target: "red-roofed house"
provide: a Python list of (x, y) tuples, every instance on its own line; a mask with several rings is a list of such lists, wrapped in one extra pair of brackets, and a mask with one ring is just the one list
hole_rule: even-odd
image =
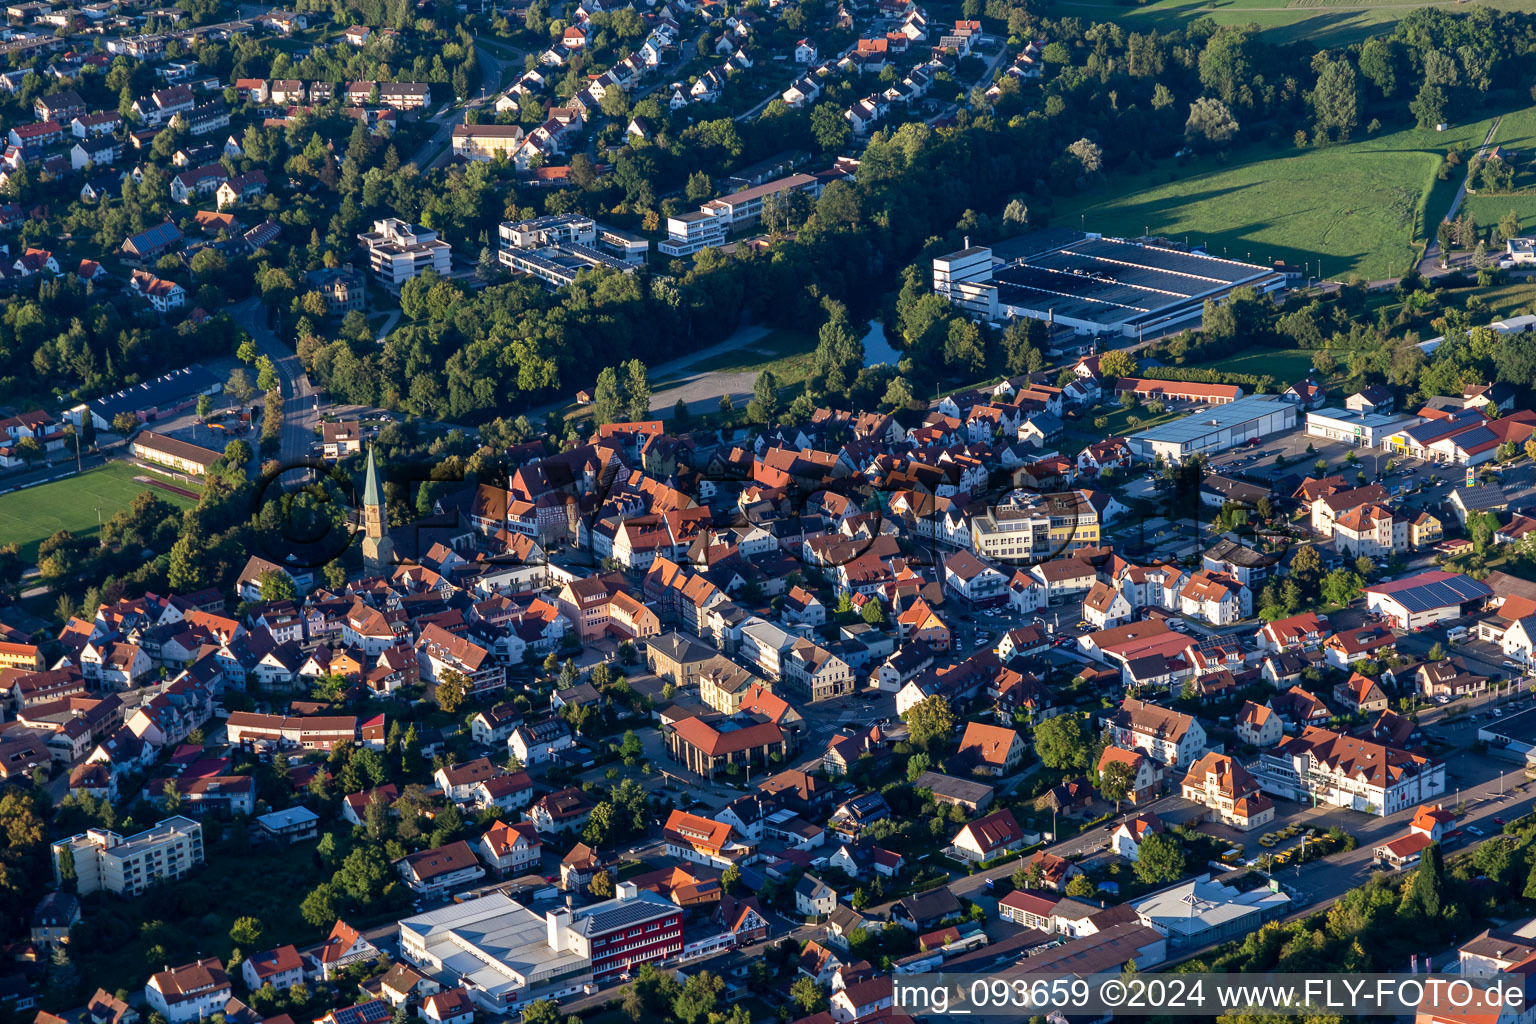
[(952, 840), (948, 853), (967, 861), (985, 861), (1027, 845), (1027, 837), (1010, 810), (1004, 809), (992, 813), (962, 827)]
[(1139, 854), (1139, 845), (1147, 835), (1164, 833), (1163, 823), (1157, 815), (1149, 812), (1144, 812), (1123, 822), (1111, 837), (1110, 847), (1116, 854), (1129, 861), (1135, 862)]

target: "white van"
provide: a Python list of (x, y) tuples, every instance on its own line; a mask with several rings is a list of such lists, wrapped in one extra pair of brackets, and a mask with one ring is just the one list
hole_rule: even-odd
[(1467, 626), (1455, 626), (1448, 630), (1446, 638), (1448, 643), (1455, 644), (1466, 642), (1469, 638), (1469, 632)]

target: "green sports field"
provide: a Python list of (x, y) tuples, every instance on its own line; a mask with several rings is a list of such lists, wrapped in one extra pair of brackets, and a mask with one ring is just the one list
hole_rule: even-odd
[[(1059, 204), (1050, 223), (1130, 238), (1148, 232), (1206, 245), (1212, 254), (1265, 263), (1280, 259), (1315, 271), (1321, 258), (1321, 276), (1340, 280), (1355, 272), (1370, 280), (1396, 278), (1411, 268), (1439, 199), (1442, 211), (1454, 193), (1454, 184), (1437, 183), (1436, 172), (1447, 148), (1475, 149), (1487, 135), (1491, 118), (1435, 132), (1431, 129), (1409, 129), (1318, 149), (1255, 144), (1231, 156), (1226, 164), (1210, 156), (1178, 168), (1170, 159), (1146, 174), (1120, 178)], [(1522, 126), (1525, 111), (1515, 116)]]
[(1183, 28), (1197, 19), (1208, 18), (1222, 25), (1255, 23), (1280, 42), (1305, 39), (1323, 47), (1343, 45), (1390, 32), (1395, 23), (1416, 7), (1433, 6), (1461, 14), (1475, 5), (1503, 11), (1536, 12), (1536, 0), (1434, 0), (1416, 3), (1408, 0), (1159, 0), (1142, 4), (1128, 3), (1118, 4), (1108, 0), (1055, 0), (1047, 6), (1050, 16), (1114, 22), (1136, 31), (1166, 31)]
[[(80, 475), (0, 496), (0, 544), (19, 543), (24, 560), (29, 563), (35, 558), (39, 543), (62, 528), (82, 537), (93, 537), (98, 533), (97, 508), (103, 522), (130, 504), (139, 493), (152, 489), (162, 499), (182, 507), (190, 507), (195, 503), (184, 496), (134, 480), (135, 476), (162, 478), (124, 462), (111, 462)], [(163, 478), (167, 484), (186, 490), (199, 490), (198, 486)]]

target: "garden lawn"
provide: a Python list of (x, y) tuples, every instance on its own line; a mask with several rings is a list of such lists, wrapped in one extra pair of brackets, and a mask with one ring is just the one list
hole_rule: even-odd
[[(1417, 4), (1393, 0), (1201, 0), (1160, 0), (1135, 7), (1103, 0), (1057, 0), (1047, 6), (1048, 13), (1055, 17), (1073, 16), (1093, 21), (1111, 21), (1136, 31), (1167, 31), (1184, 28), (1197, 19), (1208, 18), (1223, 25), (1256, 23), (1279, 43), (1305, 39), (1321, 47), (1338, 46), (1389, 33), (1394, 24), (1416, 6), (1441, 6), (1459, 13), (1472, 5), (1439, 0)], [(1478, 5), (1502, 11), (1536, 12), (1534, 0), (1478, 0)]]
[(1299, 265), (1310, 263), (1314, 276), (1321, 256), (1321, 277), (1342, 280), (1354, 272), (1371, 281), (1399, 277), (1413, 265), (1425, 235), (1426, 209), (1444, 151), (1452, 147), (1473, 148), (1486, 136), (1490, 119), (1439, 131), (1414, 128), (1319, 149), (1252, 145), (1229, 155), (1227, 163), (1207, 157), (1180, 167), (1167, 160), (1145, 175), (1116, 177), (1113, 182), (1062, 202), (1053, 214), (1052, 224), (1129, 238), (1148, 232), (1207, 246), (1211, 255), (1263, 263), (1282, 260)]
[(1311, 350), (1296, 348), (1255, 348), (1221, 360), (1212, 362), (1191, 362), (1187, 368), (1211, 369), (1218, 372), (1248, 374), (1259, 376), (1270, 375), (1277, 381), (1287, 383), (1300, 380), (1309, 374), (1312, 368), (1313, 354)]
[[(94, 537), (98, 532), (97, 508), (103, 523), (119, 511), (128, 507), (136, 496), (146, 490), (179, 507), (191, 507), (195, 502), (181, 495), (134, 480), (135, 476), (155, 477), (154, 473), (123, 462), (110, 462), (102, 466), (72, 477), (0, 496), (0, 544), (18, 543), (26, 563), (34, 562), (40, 542), (59, 530), (68, 529), (80, 537)], [(196, 490), (199, 485), (166, 479), (167, 483), (182, 489)]]
[[(1062, 453), (1076, 454), (1089, 444), (1108, 437), (1119, 437), (1139, 432), (1176, 419), (1187, 414), (1188, 410), (1166, 409), (1163, 413), (1154, 415), (1141, 405), (1128, 410), (1115, 405), (1094, 410), (1094, 415), (1072, 423), (1061, 446)], [(1093, 425), (1093, 421), (1099, 414), (1107, 418), (1107, 425), (1102, 431)], [(1137, 416), (1141, 421), (1135, 425), (1128, 421), (1131, 416)]]

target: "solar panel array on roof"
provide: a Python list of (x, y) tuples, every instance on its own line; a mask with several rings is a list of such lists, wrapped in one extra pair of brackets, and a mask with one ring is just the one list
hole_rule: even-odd
[(1369, 591), (1387, 594), (1410, 612), (1422, 612), (1487, 598), (1492, 595), (1492, 590), (1483, 583), (1461, 574), (1436, 573), (1422, 575), (1435, 577), (1427, 579), (1416, 577), (1370, 588)]
[(647, 922), (676, 910), (674, 905), (649, 891), (642, 891), (629, 900), (616, 898), (578, 911), (571, 925), (572, 930), (588, 936), (605, 933), (614, 929)]
[(1092, 321), (1109, 325), (1142, 322), (1161, 316), (1173, 316), (1182, 308), (1246, 282), (1261, 283), (1274, 275), (1268, 268), (1150, 245), (1103, 238), (1084, 238), (1052, 245), (1028, 244), (1036, 233), (1029, 234), (1011, 248), (1020, 257), (992, 273), (1000, 303), (1020, 308), (1052, 311), (1057, 317)]
[(1455, 436), (1453, 440), (1457, 446), (1465, 450), (1498, 441), (1498, 436), (1492, 430), (1485, 426), (1475, 427)]
[(1247, 280), (1266, 268), (1207, 255), (1187, 253), (1165, 247), (1140, 245), (1104, 239), (1087, 239), (1068, 248), (1073, 251), (1098, 259), (1112, 260), (1142, 266), (1162, 273), (1183, 274), (1231, 284)]

